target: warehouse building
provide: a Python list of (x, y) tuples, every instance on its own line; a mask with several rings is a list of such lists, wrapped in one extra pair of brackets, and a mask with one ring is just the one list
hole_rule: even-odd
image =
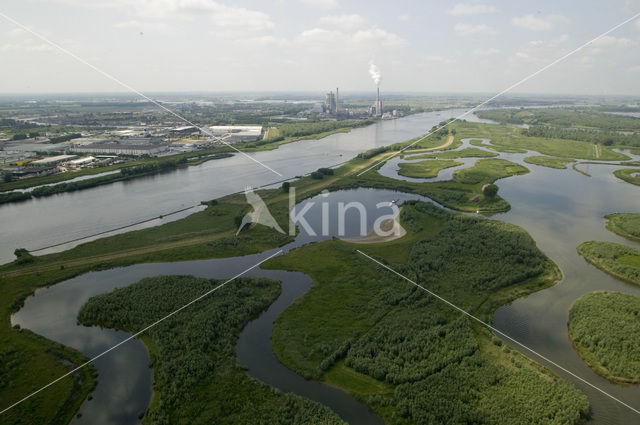
[(92, 144), (94, 145), (80, 146), (75, 146), (70, 149), (71, 152), (86, 153), (99, 153), (121, 155), (141, 156), (144, 155), (156, 155), (168, 150), (168, 145), (132, 145), (110, 144)]

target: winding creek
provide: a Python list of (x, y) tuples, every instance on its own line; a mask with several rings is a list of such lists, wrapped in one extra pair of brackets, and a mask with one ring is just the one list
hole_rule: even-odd
[[(498, 309), (494, 318), (494, 326), (637, 409), (640, 398), (640, 387), (613, 385), (590, 370), (574, 351), (568, 338), (566, 325), (570, 304), (581, 295), (599, 289), (608, 289), (640, 296), (640, 288), (614, 279), (584, 261), (576, 252), (576, 247), (586, 240), (606, 240), (636, 247), (640, 246), (605, 230), (603, 216), (613, 212), (640, 212), (640, 188), (615, 179), (611, 165), (581, 165), (593, 177), (587, 177), (571, 169), (557, 170), (524, 163), (523, 158), (531, 154), (509, 154), (501, 153), (499, 157), (525, 165), (532, 173), (498, 181), (500, 195), (512, 204), (511, 211), (491, 217), (523, 226), (542, 249), (564, 272), (564, 280), (554, 287), (535, 293)], [(233, 276), (272, 254), (274, 250), (244, 257), (171, 263), (143, 264), (86, 274), (38, 291), (26, 300), (24, 307), (12, 317), (12, 322), (93, 356), (127, 337), (125, 332), (76, 325), (77, 310), (91, 297), (151, 276), (166, 274), (188, 274), (200, 277), (221, 278)], [(310, 288), (310, 278), (302, 273), (256, 269), (247, 275), (270, 277), (282, 281), (282, 294), (267, 310), (243, 329), (237, 345), (238, 360), (254, 378), (284, 391), (290, 391), (327, 405), (351, 424), (375, 424), (383, 422), (363, 404), (339, 389), (304, 379), (281, 364), (271, 350), (270, 339), (273, 322), (279, 313)], [(133, 424), (138, 422), (137, 413), (146, 410), (151, 397), (152, 373), (148, 366), (148, 353), (140, 341), (134, 340), (96, 361), (100, 377), (91, 401), (85, 401), (80, 410), (82, 417), (73, 420), (78, 424)], [(322, 218), (321, 202), (328, 203), (330, 214), (337, 214), (335, 207), (338, 202), (361, 201), (367, 208), (367, 229), (379, 214), (389, 214), (389, 209), (376, 205), (394, 199), (425, 199), (418, 196), (383, 190), (357, 189), (317, 196), (302, 203), (316, 202), (306, 216), (313, 228), (319, 229)], [(594, 424), (638, 423), (638, 415), (550, 365), (551, 369), (575, 384), (588, 396), (592, 409)], [(310, 242), (326, 239), (301, 232), (295, 241), (281, 248), (286, 251)], [(393, 178), (408, 179), (397, 175), (397, 163), (407, 160), (398, 158), (384, 165), (380, 172)], [(447, 180), (455, 170), (473, 165), (478, 158), (472, 158), (459, 167), (442, 171), (435, 179), (417, 179), (423, 181)], [(359, 232), (356, 215), (348, 215), (345, 228), (354, 236)], [(429, 121), (420, 125), (413, 123), (408, 126), (422, 132), (434, 124)], [(539, 362), (545, 363), (519, 347), (513, 347)], [(216, 197), (197, 192), (201, 199)], [(315, 160), (313, 168), (327, 164)], [(469, 146), (467, 138), (459, 149)], [(249, 174), (251, 183), (256, 174)]]

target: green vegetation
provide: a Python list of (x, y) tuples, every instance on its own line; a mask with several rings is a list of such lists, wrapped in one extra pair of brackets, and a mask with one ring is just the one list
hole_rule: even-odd
[(638, 317), (640, 313), (640, 298), (630, 295), (606, 291), (597, 291), (583, 296), (576, 300), (570, 310), (568, 326), (569, 334), (574, 346), (582, 358), (594, 371), (615, 383), (632, 384), (640, 384), (640, 321)]
[(616, 213), (605, 216), (607, 229), (617, 234), (632, 240), (640, 241), (640, 213)]
[(489, 152), (485, 150), (476, 148), (466, 148), (459, 150), (453, 150), (441, 152), (430, 154), (416, 155), (406, 159), (414, 160), (419, 159), (447, 159), (470, 158), (475, 157), (486, 158), (495, 157), (499, 155), (497, 153)]
[(479, 140), (472, 140), (470, 144), (500, 151), (522, 153), (526, 150), (535, 151), (545, 155), (557, 157), (593, 160), (597, 159), (610, 161), (615, 160), (629, 160), (626, 155), (613, 151), (610, 147), (579, 140), (527, 136), (524, 129), (494, 124), (484, 124), (464, 122), (457, 126), (458, 134), (461, 138), (487, 138), (491, 139), (491, 145), (485, 145)]
[(578, 248), (578, 251), (586, 260), (602, 270), (621, 280), (638, 285), (640, 285), (640, 250), (624, 246), (616, 243), (596, 241), (582, 243)]
[(507, 153), (525, 153), (528, 152), (524, 149), (510, 147), (498, 146), (487, 144), (481, 140), (471, 140), (470, 143), (471, 145), (484, 147), (491, 150), (496, 152)]
[(400, 163), (398, 174), (406, 177), (425, 178), (437, 177), (439, 172), (444, 169), (461, 165), (464, 163), (453, 160), (439, 160), (435, 159), (433, 160), (426, 160), (417, 162), (405, 163)]
[[(326, 407), (294, 395), (281, 393), (248, 377), (243, 369), (236, 364), (235, 347), (241, 329), (252, 318), (268, 307), (279, 295), (280, 290), (278, 282), (263, 279), (238, 278), (200, 301), (148, 330), (143, 340), (152, 354), (151, 363), (154, 370), (154, 401), (142, 423), (155, 424), (209, 424), (213, 423), (236, 424), (345, 424)], [(145, 279), (133, 285), (91, 298), (79, 312), (79, 321), (84, 324), (134, 331), (145, 327), (225, 282), (184, 276), (162, 276)]]
[(499, 179), (509, 177), (515, 175), (521, 175), (530, 172), (527, 168), (515, 163), (501, 159), (481, 159), (472, 167), (459, 170), (454, 173), (453, 177), (455, 181), (466, 184), (485, 184), (492, 183)]
[(574, 160), (563, 158), (552, 157), (544, 156), (531, 156), (524, 158), (524, 161), (531, 164), (543, 166), (551, 168), (562, 169), (566, 169), (568, 164), (574, 162)]
[(483, 119), (490, 119), (501, 123), (514, 124), (546, 125), (551, 127), (606, 130), (619, 131), (640, 131), (640, 119), (632, 117), (605, 113), (591, 109), (535, 108), (537, 109), (499, 109), (480, 111), (476, 112), (477, 116)]
[(636, 185), (640, 185), (640, 169), (636, 168), (628, 168), (626, 169), (614, 170), (614, 175), (618, 178), (632, 184)]
[(258, 147), (266, 145), (275, 146), (296, 141), (310, 139), (320, 139), (339, 132), (347, 132), (355, 128), (366, 126), (375, 122), (375, 120), (370, 119), (368, 120), (323, 121), (310, 121), (282, 123), (277, 123), (273, 126), (267, 129), (267, 136), (260, 141), (248, 143), (246, 147)]
[[(508, 348), (487, 330), (428, 294), (376, 265), (355, 251), (353, 245), (339, 239), (304, 246), (267, 262), (263, 267), (301, 271), (313, 277), (313, 286), (300, 302), (292, 305), (277, 320), (273, 335), (274, 350), (281, 361), (299, 373), (312, 378), (321, 379), (346, 389), (367, 402), (390, 424), (439, 423), (580, 423), (587, 415), (587, 398), (555, 375)], [(369, 245), (364, 251), (464, 309), (489, 322), (496, 307), (517, 298), (553, 284), (559, 277), (553, 266), (536, 247), (534, 241), (521, 229), (513, 225), (449, 212), (427, 203), (405, 202), (401, 215), (401, 223), (409, 232), (405, 237), (378, 245)]]

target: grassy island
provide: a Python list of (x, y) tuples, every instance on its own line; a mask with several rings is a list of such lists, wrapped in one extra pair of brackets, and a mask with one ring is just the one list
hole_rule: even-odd
[(614, 175), (618, 178), (628, 183), (636, 185), (640, 185), (640, 168), (624, 168), (626, 169), (615, 170)]
[(419, 159), (446, 159), (469, 158), (477, 157), (484, 158), (496, 157), (499, 154), (476, 148), (465, 148), (460, 150), (453, 150), (441, 152), (430, 154), (416, 155), (405, 158), (410, 160)]
[(597, 291), (583, 296), (576, 300), (570, 310), (568, 326), (570, 337), (574, 346), (580, 355), (592, 369), (612, 382), (626, 384), (640, 384), (640, 321), (638, 317), (640, 313), (640, 298), (630, 295), (607, 291)]
[(624, 246), (616, 243), (597, 241), (592, 241), (581, 244), (578, 248), (578, 252), (590, 263), (609, 274), (621, 280), (638, 285), (640, 285), (640, 250)]
[(607, 229), (619, 235), (632, 240), (640, 241), (640, 213), (618, 213), (605, 216)]
[(554, 157), (544, 156), (532, 156), (524, 158), (525, 162), (536, 165), (559, 169), (566, 169), (568, 164), (576, 161), (571, 159)]
[(398, 174), (406, 177), (423, 178), (428, 178), (437, 177), (440, 171), (444, 169), (462, 165), (462, 162), (453, 160), (439, 160), (436, 159), (432, 160), (426, 160), (417, 162), (405, 163), (400, 163)]

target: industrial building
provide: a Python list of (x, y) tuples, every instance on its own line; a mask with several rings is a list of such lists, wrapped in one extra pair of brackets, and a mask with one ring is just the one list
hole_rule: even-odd
[(85, 157), (69, 161), (68, 164), (70, 167), (75, 168), (82, 167), (82, 166), (90, 164), (96, 161), (96, 158), (92, 156), (89, 156)]
[(262, 126), (210, 126), (208, 129), (212, 136), (218, 137), (222, 138), (225, 142), (229, 143), (249, 141), (254, 141), (260, 138), (262, 131)]
[(326, 93), (325, 98), (324, 108), (324, 112), (328, 114), (335, 114), (336, 112), (337, 105), (336, 98), (333, 92), (329, 91), (331, 92)]
[(193, 126), (179, 126), (181, 127), (177, 127), (170, 130), (170, 134), (176, 136), (182, 136), (190, 134), (199, 133), (200, 131), (197, 127)]
[(30, 162), (30, 165), (39, 166), (53, 166), (77, 158), (77, 155), (57, 155), (59, 156), (48, 157), (38, 160)]
[(151, 155), (156, 155), (169, 149), (168, 145), (133, 145), (111, 144), (92, 144), (94, 145), (80, 146), (74, 146), (68, 150), (72, 152), (85, 153), (103, 153), (119, 155), (130, 155), (134, 156)]
[(376, 100), (374, 104), (370, 107), (370, 115), (380, 117), (382, 116), (384, 112), (383, 109), (383, 105), (381, 100), (380, 99), (380, 91), (379, 87), (377, 87), (376, 96)]

